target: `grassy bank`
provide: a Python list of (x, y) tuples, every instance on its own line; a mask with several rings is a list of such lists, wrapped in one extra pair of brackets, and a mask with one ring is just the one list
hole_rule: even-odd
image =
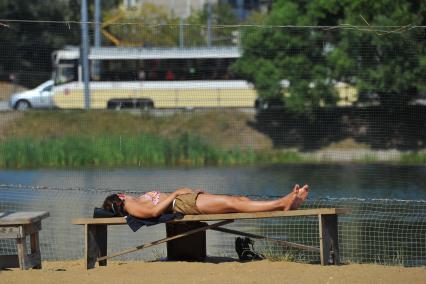
[(180, 112), (170, 115), (162, 115), (158, 116), (139, 114), (135, 115), (127, 112), (105, 111), (92, 111), (88, 112), (82, 111), (31, 111), (8, 123), (7, 127), (3, 127), (2, 139), (15, 138), (57, 138), (75, 136), (97, 137), (110, 135), (115, 136), (129, 137), (141, 134), (149, 134), (170, 140), (175, 139), (186, 133), (199, 137), (213, 145), (225, 149), (236, 149), (273, 150), (273, 144), (271, 138), (248, 125), (255, 122), (254, 114), (241, 113), (230, 110), (220, 110), (207, 112)]
[(70, 167), (127, 167), (150, 166), (174, 166), (241, 165), (297, 162), (303, 161), (297, 153), (290, 151), (280, 152), (244, 150), (236, 149), (226, 150), (212, 145), (195, 136), (188, 134), (182, 134), (176, 139), (168, 139), (149, 134), (140, 134), (136, 136), (116, 136), (112, 135), (95, 137), (85, 136), (74, 136), (55, 138), (8, 138), (0, 144), (0, 168), (30, 168), (49, 167), (53, 168)]
[(400, 162), (404, 164), (426, 164), (426, 153), (408, 153), (406, 154), (402, 154), (400, 158)]
[(86, 167), (169, 166), (183, 165), (192, 166), (215, 165), (243, 165), (275, 161), (288, 162), (300, 160), (292, 151), (277, 154), (273, 151), (270, 139), (247, 125), (254, 115), (239, 113), (233, 111), (189, 112), (180, 112), (158, 116), (109, 111), (30, 111), (11, 121), (1, 132), (0, 151), (0, 168), (70, 167)]
[(314, 152), (300, 152), (296, 149), (275, 149), (271, 138), (255, 128), (254, 114), (220, 110), (221, 111), (181, 112), (159, 116), (110, 111), (49, 111), (1, 114), (4, 126), (0, 125), (0, 168), (51, 168), (164, 166), (246, 165), (284, 163), (337, 163), (341, 162), (360, 163), (375, 163), (426, 164), (426, 152), (413, 152), (407, 153), (379, 151), (372, 150), (366, 145), (360, 144), (352, 139), (346, 139)]

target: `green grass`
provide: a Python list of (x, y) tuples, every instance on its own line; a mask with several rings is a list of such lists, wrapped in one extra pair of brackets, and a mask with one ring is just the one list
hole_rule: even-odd
[(412, 153), (402, 154), (400, 158), (400, 163), (407, 164), (426, 164), (426, 153), (422, 152), (424, 153)]
[(3, 129), (3, 137), (8, 138), (21, 138), (30, 137), (35, 138), (76, 136), (85, 136), (120, 135), (124, 137), (133, 136), (140, 134), (151, 134), (168, 139), (175, 139), (186, 133), (190, 133), (225, 149), (240, 148), (251, 148), (246, 145), (247, 137), (250, 137), (250, 143), (253, 144), (253, 148), (272, 149), (272, 143), (270, 138), (247, 125), (250, 121), (254, 119), (252, 115), (229, 111), (218, 111), (186, 113), (177, 113), (169, 116), (135, 115), (127, 112), (105, 111), (33, 111), (25, 113), (22, 117), (9, 123), (8, 127)]
[(296, 153), (281, 153), (277, 155), (270, 152), (256, 152), (252, 150), (242, 150), (238, 149), (226, 150), (214, 146), (196, 136), (185, 133), (174, 139), (168, 139), (150, 134), (141, 134), (134, 136), (103, 135), (94, 137), (86, 136), (67, 136), (55, 138), (50, 137), (44, 138), (9, 138), (0, 143), (0, 168), (61, 168), (98, 167), (129, 167), (152, 166), (195, 166), (218, 165), (246, 165), (263, 163), (286, 162), (299, 161), (300, 159)]
[[(92, 167), (131, 167), (154, 166), (207, 166), (258, 165), (292, 163), (338, 163), (338, 161), (316, 160), (314, 156), (302, 154), (295, 149), (274, 149), (271, 138), (250, 126), (254, 119), (253, 115), (224, 110), (204, 112), (178, 113), (168, 116), (157, 117), (152, 115), (140, 114), (136, 115), (126, 112), (104, 111), (32, 111), (23, 113), (8, 121), (0, 130), (0, 168), (69, 168)], [(426, 164), (426, 152), (402, 154), (400, 159), (391, 159), (389, 163), (412, 164)], [(353, 163), (377, 163), (378, 159), (373, 155), (368, 154), (361, 158), (349, 162)], [(351, 138), (339, 143), (348, 148), (358, 146)]]
[[(134, 115), (127, 112), (103, 111), (42, 111), (31, 111), (12, 121), (3, 131), (3, 138), (0, 142), (0, 168), (69, 168), (92, 167), (130, 167), (153, 166), (198, 166), (215, 165), (220, 166), (262, 164), (289, 162), (298, 162), (302, 160), (295, 151), (284, 151), (267, 148), (255, 150), (241, 142), (248, 135), (263, 145), (267, 139), (248, 126), (249, 116), (229, 111), (194, 113), (189, 114), (179, 113), (170, 116), (160, 117), (145, 115)], [(235, 132), (235, 127), (243, 130)]]

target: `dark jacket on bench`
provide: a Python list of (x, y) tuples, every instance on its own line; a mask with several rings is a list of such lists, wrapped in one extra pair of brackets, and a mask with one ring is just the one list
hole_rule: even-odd
[[(175, 219), (180, 218), (184, 215), (180, 213), (166, 213), (159, 216), (160, 217), (150, 218), (145, 218), (143, 219), (128, 215), (123, 218), (125, 218), (127, 223), (134, 233), (138, 230), (143, 226), (150, 226), (155, 225), (160, 223), (164, 223)], [(105, 210), (101, 208), (95, 208), (94, 211), (93, 218), (101, 218), (116, 217), (113, 213)]]

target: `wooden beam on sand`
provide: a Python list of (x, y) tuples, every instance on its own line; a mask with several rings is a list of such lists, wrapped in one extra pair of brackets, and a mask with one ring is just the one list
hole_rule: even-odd
[(173, 240), (187, 236), (198, 232), (204, 231), (227, 224), (231, 223), (234, 221), (232, 220), (227, 220), (219, 222), (209, 225), (188, 231), (184, 233), (169, 237), (146, 244), (124, 250), (123, 251), (112, 254), (109, 256), (105, 256), (97, 258), (97, 261), (101, 261), (105, 260), (122, 255), (153, 246)]

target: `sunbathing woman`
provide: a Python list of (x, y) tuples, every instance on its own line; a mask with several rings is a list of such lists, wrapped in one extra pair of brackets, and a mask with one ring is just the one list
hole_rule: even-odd
[(243, 196), (236, 196), (209, 194), (198, 190), (194, 190), (187, 188), (182, 188), (178, 189), (172, 193), (162, 193), (155, 191), (149, 192), (139, 197), (135, 197), (123, 194), (113, 194), (107, 197), (102, 205), (103, 209), (111, 212), (118, 216), (129, 215), (140, 218), (150, 218), (157, 217), (164, 213), (173, 213), (177, 212), (185, 214), (209, 214), (232, 213), (255, 212), (282, 210), (293, 210), (299, 208), (307, 197), (309, 188), (307, 184), (302, 187), (295, 185), (291, 193), (281, 198), (268, 201), (255, 201)]

